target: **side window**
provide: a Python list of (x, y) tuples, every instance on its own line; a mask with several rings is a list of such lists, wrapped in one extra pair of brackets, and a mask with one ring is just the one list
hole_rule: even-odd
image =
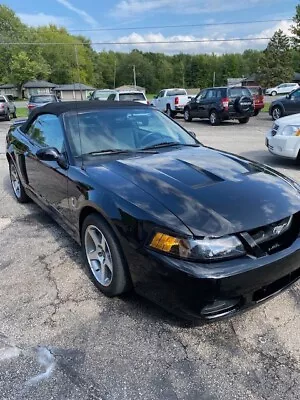
[(292, 97), (299, 99), (300, 99), (300, 90), (295, 90), (297, 91), (293, 92)]
[(46, 114), (38, 117), (28, 129), (27, 134), (38, 144), (42, 147), (54, 147), (60, 152), (62, 152), (64, 143), (64, 138), (63, 129), (60, 121), (58, 117), (54, 115), (50, 114)]
[(202, 90), (196, 97), (196, 101), (198, 102), (206, 98), (207, 92), (209, 91), (205, 90)]
[(109, 101), (114, 101), (116, 95), (114, 94), (110, 94), (107, 99)]
[(164, 95), (165, 91), (161, 91), (158, 96), (159, 97), (164, 97)]
[(216, 97), (216, 91), (214, 90), (208, 90), (206, 98), (208, 99), (212, 99)]

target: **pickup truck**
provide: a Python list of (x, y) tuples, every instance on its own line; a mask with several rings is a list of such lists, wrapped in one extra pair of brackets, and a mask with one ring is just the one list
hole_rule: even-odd
[(164, 89), (160, 91), (158, 95), (153, 98), (151, 105), (164, 112), (172, 118), (176, 116), (177, 112), (178, 113), (184, 114), (184, 109), (186, 105), (190, 100), (185, 89), (178, 89), (175, 88), (171, 89)]
[(0, 98), (0, 117), (4, 117), (5, 120), (8, 121), (11, 119), (11, 115), (14, 118), (16, 118), (16, 107), (13, 101), (13, 99), (12, 95), (1, 95)]

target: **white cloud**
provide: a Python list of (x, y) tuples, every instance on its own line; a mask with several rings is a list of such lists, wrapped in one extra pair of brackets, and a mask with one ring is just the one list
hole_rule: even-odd
[(71, 20), (69, 18), (56, 16), (42, 13), (32, 14), (22, 13), (18, 13), (17, 15), (21, 20), (24, 23), (30, 26), (35, 27), (47, 25), (52, 24), (59, 26), (67, 26), (71, 24)]
[[(220, 12), (241, 10), (252, 8), (260, 4), (262, 0), (250, 0), (237, 2), (236, 0), (181, 0), (177, 2), (173, 0), (121, 0), (111, 12), (116, 18), (124, 18), (131, 17), (134, 15), (141, 14), (153, 11), (159, 11), (172, 13), (189, 14), (220, 13)], [(277, 2), (281, 2), (283, 0), (264, 0), (264, 3), (269, 3), (273, 5)]]
[(75, 7), (67, 0), (55, 0), (59, 3), (68, 9), (74, 12), (82, 18), (85, 22), (93, 27), (97, 27), (98, 25), (97, 21), (90, 15), (85, 11), (76, 7)]
[[(233, 38), (237, 36), (228, 34), (225, 26), (224, 32), (207, 30), (202, 36), (186, 34), (187, 35), (174, 35), (166, 36), (161, 33), (155, 33), (151, 32), (145, 34), (135, 33), (117, 38), (115, 41), (122, 43), (111, 47), (112, 49), (125, 52), (137, 48), (143, 51), (164, 52), (162, 53), (173, 54), (182, 52), (187, 53), (212, 53), (221, 54), (225, 53), (242, 52), (247, 49), (263, 49), (267, 46), (268, 40), (251, 40), (226, 42), (192, 42), (199, 40), (224, 39)], [(276, 30), (281, 29), (288, 35), (291, 24), (289, 21), (283, 21), (270, 27), (254, 34), (245, 34), (241, 37), (248, 39), (263, 37), (270, 38)], [(162, 42), (175, 42), (177, 41), (184, 41), (187, 43), (159, 43)], [(146, 42), (154, 42), (152, 43), (144, 43)]]

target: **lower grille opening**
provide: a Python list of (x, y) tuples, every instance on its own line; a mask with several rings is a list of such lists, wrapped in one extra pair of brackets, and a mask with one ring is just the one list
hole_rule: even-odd
[(300, 278), (300, 268), (285, 276), (258, 290), (253, 294), (253, 298), (251, 299), (255, 302), (258, 302), (264, 300), (287, 287), (295, 281)]

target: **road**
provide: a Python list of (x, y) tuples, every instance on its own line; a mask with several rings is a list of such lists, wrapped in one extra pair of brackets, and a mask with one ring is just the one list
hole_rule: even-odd
[[(300, 288), (299, 284), (258, 308), (224, 321), (202, 326), (187, 325), (133, 293), (121, 298), (108, 299), (97, 291), (85, 273), (79, 247), (35, 204), (19, 205), (13, 198), (8, 177), (3, 145), (8, 123), (0, 121), (0, 246), (1, 250), (0, 267), (0, 394), (2, 400), (78, 400), (170, 400), (253, 400), (268, 399), (272, 400), (299, 399), (300, 387)], [(236, 153), (266, 163), (300, 181), (299, 167), (293, 162), (281, 160), (269, 155), (264, 146), (264, 136), (271, 123), (267, 115), (262, 115), (244, 126), (234, 123), (226, 123), (219, 127), (210, 127), (205, 121), (184, 124), (189, 130), (193, 130), (204, 144)]]

